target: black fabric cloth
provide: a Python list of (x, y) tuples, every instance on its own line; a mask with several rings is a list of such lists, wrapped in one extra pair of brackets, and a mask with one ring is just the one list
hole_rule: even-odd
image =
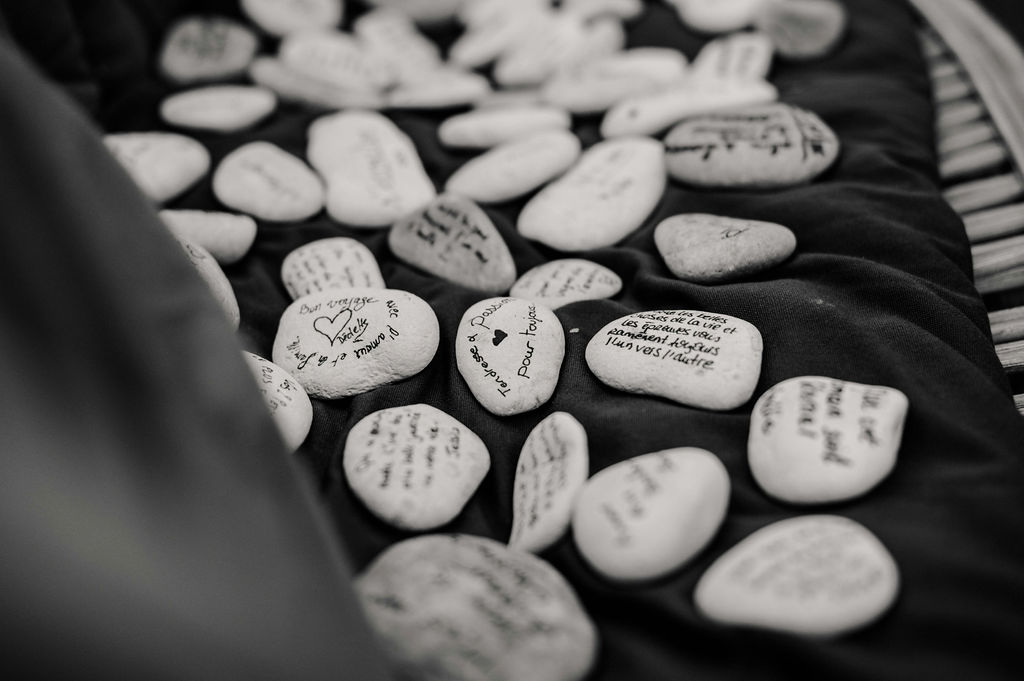
[[(1014, 408), (1006, 379), (992, 349), (986, 313), (971, 280), (970, 254), (962, 224), (938, 191), (929, 83), (915, 35), (915, 17), (905, 3), (888, 0), (847, 0), (852, 22), (842, 47), (827, 59), (799, 64), (776, 63), (771, 75), (782, 100), (816, 111), (839, 135), (843, 148), (837, 164), (813, 184), (771, 191), (698, 191), (673, 181), (644, 225), (615, 246), (580, 254), (615, 270), (624, 279), (624, 291), (610, 300), (573, 303), (556, 312), (566, 331), (566, 356), (552, 401), (533, 412), (499, 419), (477, 404), (454, 366), (454, 334), (463, 311), (485, 295), (439, 280), (397, 260), (388, 250), (385, 230), (358, 230), (319, 215), (300, 224), (261, 223), (254, 248), (245, 259), (225, 269), (242, 306), (238, 344), (269, 358), (279, 317), (290, 301), (279, 277), (281, 261), (290, 250), (317, 238), (351, 235), (374, 251), (389, 287), (409, 290), (430, 302), (440, 321), (441, 345), (431, 365), (415, 377), (349, 399), (315, 400), (313, 429), (296, 457), (313, 476), (336, 535), (357, 571), (392, 543), (410, 536), (375, 519), (349, 491), (339, 466), (346, 433), (359, 419), (380, 408), (425, 401), (455, 416), (482, 437), (492, 456), (492, 470), (460, 516), (442, 529), (507, 540), (511, 525), (511, 489), (518, 452), (531, 428), (554, 410), (569, 411), (586, 427), (590, 441), (591, 473), (635, 455), (676, 446), (700, 446), (718, 455), (730, 473), (732, 492), (727, 518), (713, 542), (692, 561), (664, 579), (638, 585), (611, 584), (588, 569), (568, 535), (541, 555), (570, 580), (599, 629), (602, 645), (593, 679), (907, 679), (1018, 679), (1024, 674), (1024, 422)], [(861, 499), (807, 510), (772, 501), (757, 488), (745, 461), (751, 404), (720, 414), (612, 390), (594, 378), (583, 360), (585, 344), (602, 325), (633, 311), (689, 308), (733, 315), (755, 324), (765, 340), (764, 362), (755, 398), (777, 382), (798, 375), (819, 375), (898, 388), (908, 395), (911, 407), (897, 466), (889, 478)], [(828, 642), (712, 624), (695, 612), (691, 592), (707, 565), (738, 541), (772, 521), (812, 512), (830, 512), (853, 518), (875, 533), (893, 554), (901, 570), (901, 593), (890, 613), (863, 630)], [(679, 281), (669, 273), (654, 248), (652, 232), (661, 219), (682, 212), (704, 212), (777, 222), (792, 228), (799, 242), (795, 256), (774, 270), (735, 283), (707, 286)], [(262, 138), (304, 157), (307, 127), (320, 113), (287, 105), (250, 132), (233, 135), (198, 134), (216, 163), (244, 142)], [(436, 138), (437, 124), (456, 111), (388, 113), (413, 139), (437, 187), (473, 154), (445, 149)], [(675, 46), (692, 58), (706, 39), (685, 30), (668, 7), (657, 2), (629, 26), (628, 45)], [(485, 208), (508, 243), (519, 272), (563, 255), (520, 236), (514, 227), (523, 199)], [(162, 129), (154, 106), (172, 88), (148, 78), (138, 81), (137, 106), (98, 119), (109, 129)], [(208, 176), (169, 207), (218, 209)], [(159, 415), (165, 406), (157, 395), (128, 391), (137, 411)], [(597, 141), (598, 117), (581, 117), (573, 125), (586, 145)], [(230, 498), (240, 489), (225, 476), (212, 481)], [(160, 492), (140, 480), (137, 492), (143, 499)], [(138, 257), (127, 244), (116, 250), (127, 261)], [(139, 225), (121, 220), (116, 228), (131, 234)], [(454, 29), (444, 29), (436, 37), (450, 43)], [(90, 254), (103, 263), (109, 252)]]

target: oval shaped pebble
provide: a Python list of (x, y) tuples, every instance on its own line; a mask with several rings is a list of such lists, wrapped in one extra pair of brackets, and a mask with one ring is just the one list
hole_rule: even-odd
[(226, 17), (210, 16), (188, 16), (179, 20), (171, 26), (166, 35), (158, 56), (158, 66), (165, 77), (178, 84), (184, 84), (232, 78), (243, 74), (254, 57), (258, 46), (257, 36), (247, 27)]
[(905, 394), (896, 389), (816, 376), (802, 376), (789, 379), (774, 386), (758, 399), (753, 409), (748, 447), (749, 462), (754, 478), (766, 493), (784, 501), (801, 504), (827, 503), (845, 500), (864, 494), (889, 475), (895, 464), (909, 404)]
[(689, 27), (698, 32), (715, 34), (737, 31), (752, 23), (758, 11), (765, 0), (668, 0), (676, 8), (681, 20)]
[(641, 0), (562, 0), (560, 7), (562, 11), (575, 13), (585, 20), (590, 20), (607, 15), (617, 17), (622, 20), (628, 20), (636, 18), (643, 12), (644, 4)]
[(376, 259), (371, 251), (363, 243), (348, 237), (334, 237), (313, 241), (290, 252), (283, 260), (281, 270), (282, 282), (293, 300), (312, 293), (331, 289), (360, 287), (375, 288), (385, 288), (385, 283)]
[(508, 544), (512, 548), (538, 553), (551, 545), (563, 535), (569, 524), (574, 502), (589, 473), (589, 456), (586, 432), (576, 419), (566, 412), (554, 412), (542, 421), (531, 431), (522, 448), (517, 465), (513, 489), (513, 518), (511, 534)]
[(525, 236), (562, 251), (579, 251), (610, 246), (638, 228), (660, 201), (666, 182), (663, 146), (655, 140), (647, 138), (624, 138), (601, 142), (589, 148), (566, 174), (543, 189), (524, 206), (518, 218), (517, 228)]
[(310, 430), (313, 417), (312, 405), (303, 387), (288, 372), (271, 362), (255, 354), (243, 351), (243, 355), (257, 382), (258, 387), (276, 425), (289, 452), (294, 452), (305, 440)]
[(359, 90), (340, 87), (331, 83), (300, 72), (286, 65), (278, 58), (262, 56), (256, 58), (250, 66), (249, 75), (253, 82), (272, 91), (282, 100), (299, 103), (308, 107), (333, 110), (348, 108), (374, 109), (384, 107), (384, 96), (375, 90)]
[(200, 245), (187, 241), (178, 239), (179, 243), (185, 252), (189, 261), (199, 275), (203, 279), (217, 303), (221, 308), (232, 328), (237, 329), (240, 323), (240, 311), (237, 299), (229, 281), (221, 268), (211, 254)]
[(179, 195), (196, 183), (208, 172), (211, 162), (209, 153), (203, 145), (191, 138), (176, 133), (156, 132), (109, 133), (103, 138), (107, 148), (125, 169), (142, 192), (154, 202), (163, 203)]
[(278, 56), (283, 63), (296, 71), (343, 88), (355, 90), (379, 90), (395, 84), (396, 74), (383, 63), (373, 58), (368, 52), (352, 35), (336, 31), (311, 30), (289, 34), (283, 39), (278, 50)]
[(540, 302), (553, 310), (565, 305), (577, 301), (609, 298), (617, 294), (622, 288), (622, 280), (615, 272), (599, 264), (584, 259), (561, 259), (551, 261), (533, 268), (521, 276), (510, 289), (510, 296)]
[(493, 76), (497, 84), (503, 87), (520, 87), (538, 85), (559, 69), (577, 62), (585, 43), (588, 30), (584, 21), (576, 15), (549, 12), (538, 16), (528, 31), (523, 32), (498, 59), (493, 69)]
[(490, 83), (485, 77), (479, 74), (454, 68), (438, 68), (427, 72), (396, 87), (389, 92), (386, 99), (388, 107), (403, 109), (438, 109), (469, 105), (487, 96), (491, 91)]
[(467, 427), (445, 412), (426, 404), (415, 404), (376, 411), (363, 418), (350, 429), (345, 445), (342, 464), (348, 484), (359, 499), (379, 518), (403, 530), (422, 531), (441, 526), (455, 518), (479, 486), (490, 467), (490, 456), (483, 441)]
[(354, 33), (375, 59), (385, 62), (396, 75), (400, 83), (405, 83), (417, 78), (427, 72), (440, 68), (442, 63), (439, 49), (435, 43), (419, 32), (414, 24), (408, 16), (395, 9), (382, 8), (367, 12), (355, 20), (352, 29)]
[(418, 212), (400, 220), (393, 225), (388, 235), (388, 246), (399, 259), (448, 281), (491, 294), (506, 292), (516, 279), (516, 268), (511, 254), (504, 240), (487, 214), (469, 199), (453, 194), (443, 194)]
[(550, 309), (529, 301), (507, 297), (486, 299), (475, 304), (464, 313), (458, 328), (455, 346), (457, 367), (473, 395), (491, 413), (501, 416), (516, 414), (531, 410), (547, 402), (555, 389), (565, 349), (564, 333), (560, 321)]
[(160, 117), (169, 124), (179, 127), (226, 133), (239, 131), (251, 127), (272, 113), (276, 107), (277, 101), (273, 92), (265, 88), (239, 85), (214, 85), (178, 93), (165, 98), (160, 106)]
[(198, 244), (206, 249), (220, 264), (231, 264), (241, 259), (251, 247), (256, 237), (257, 226), (252, 217), (228, 213), (197, 210), (161, 210), (158, 215), (172, 233), (180, 239)]
[(730, 492), (729, 476), (723, 464), (710, 452), (699, 448), (681, 447), (637, 456), (605, 468), (587, 481), (579, 495), (572, 516), (573, 537), (580, 553), (593, 568), (605, 577), (616, 580), (641, 580), (659, 577), (675, 570), (695, 556), (713, 537), (724, 519)]
[(780, 56), (794, 60), (806, 60), (822, 57), (833, 51), (842, 39), (847, 26), (847, 12), (842, 4), (833, 0), (764, 0), (755, 20), (755, 25), (770, 38)]
[(310, 29), (328, 29), (337, 27), (341, 22), (344, 12), (344, 0), (241, 0), (241, 8), (249, 19), (267, 33), (274, 36), (284, 36), (290, 33)]
[(589, 342), (585, 354), (587, 364), (598, 379), (611, 387), (633, 393), (657, 395), (691, 406), (714, 410), (730, 410), (750, 400), (759, 378), (763, 345), (760, 333), (753, 325), (737, 317), (692, 310), (661, 310), (636, 313), (619, 318), (603, 327)]
[(366, 4), (373, 7), (394, 9), (399, 11), (420, 25), (432, 25), (451, 21), (457, 16), (458, 10), (465, 0), (366, 0)]
[(504, 5), (493, 3), (477, 3), (469, 2), (464, 7), (485, 7), (488, 11), (487, 15), (467, 22), (467, 28), (450, 47), (447, 55), (450, 63), (466, 68), (478, 68), (490, 63), (523, 41), (524, 37), (540, 24), (549, 21), (549, 11), (546, 6), (542, 8), (540, 2), (526, 2)]
[(568, 130), (548, 130), (517, 139), (496, 147), (466, 162), (449, 177), (445, 189), (483, 203), (499, 203), (520, 197), (561, 175), (575, 163), (581, 152), (581, 145), (577, 136)]
[(310, 395), (330, 399), (359, 394), (415, 375), (429, 364), (435, 353), (439, 342), (439, 329), (436, 315), (427, 303), (411, 293), (394, 289), (353, 288), (313, 293), (294, 301), (283, 313), (273, 345), (273, 361), (295, 376)]
[(571, 118), (565, 110), (553, 107), (537, 105), (479, 109), (453, 116), (442, 122), (438, 129), (438, 137), (445, 146), (460, 148), (490, 148), (543, 130), (556, 129), (567, 130), (571, 124)]
[(581, 681), (594, 664), (597, 652), (597, 632), (571, 587), (552, 566), (532, 554), (511, 549), (490, 539), (468, 535), (431, 535), (404, 540), (386, 549), (353, 583), (370, 624), (403, 678), (426, 678), (451, 680), (455, 681)]
[(412, 140), (387, 118), (377, 112), (361, 111), (346, 111), (318, 118), (310, 127), (307, 157), (327, 183), (327, 209), (332, 218), (347, 224), (364, 227), (389, 227), (398, 219), (424, 206), (435, 198), (436, 191), (423, 166)]
[(659, 223), (654, 232), (654, 239), (657, 249), (671, 272), (680, 279), (702, 283), (726, 282), (761, 272), (786, 260), (795, 250), (796, 238), (790, 229), (775, 223), (695, 213), (671, 216)]
[(822, 173), (837, 159), (840, 142), (831, 129), (814, 113), (783, 103), (776, 103), (742, 108), (690, 117), (676, 125), (665, 138), (666, 160), (669, 173), (676, 179), (693, 185), (709, 187), (785, 187), (808, 182)]
[(694, 61), (690, 72), (693, 77), (714, 80), (748, 80), (759, 81), (765, 79), (769, 73), (774, 52), (772, 41), (765, 34), (758, 32), (737, 32), (709, 41), (700, 51)]
[(898, 567), (889, 552), (871, 532), (855, 521), (834, 515), (813, 515), (786, 519), (764, 527), (747, 537), (716, 560), (698, 581), (694, 596), (697, 608), (704, 616), (724, 624), (750, 626), (809, 636), (836, 636), (867, 625), (883, 614), (895, 600), (899, 586)]
[(268, 221), (301, 221), (319, 212), (324, 204), (324, 189), (319, 179), (308, 166), (299, 159), (269, 142), (257, 141), (239, 147), (224, 158), (214, 173), (213, 190), (218, 200), (226, 206)]

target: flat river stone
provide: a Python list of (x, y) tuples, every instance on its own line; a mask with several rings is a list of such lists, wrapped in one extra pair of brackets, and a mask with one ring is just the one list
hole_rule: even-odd
[(469, 199), (453, 194), (443, 194), (419, 211), (394, 223), (388, 235), (388, 245), (398, 258), (443, 279), (492, 295), (507, 292), (516, 278), (516, 267), (508, 247), (492, 221), (484, 211)]
[(243, 145), (226, 156), (219, 165), (213, 176), (213, 191), (218, 200), (226, 206), (264, 220), (282, 222), (303, 220), (319, 212), (324, 204), (324, 190), (319, 178), (303, 161), (269, 142), (257, 141)]
[(843, 38), (848, 21), (845, 6), (834, 0), (764, 0), (755, 19), (755, 26), (770, 38), (780, 56), (793, 60), (808, 60), (822, 57), (833, 51)]
[(716, 560), (698, 582), (694, 596), (697, 608), (705, 616), (720, 623), (762, 628), (815, 637), (837, 636), (867, 625), (883, 614), (895, 600), (899, 587), (898, 567), (889, 552), (871, 532), (855, 521), (835, 515), (809, 515), (779, 521), (754, 532)]
[(704, 214), (690, 213), (668, 217), (657, 225), (654, 234), (656, 247), (671, 272), (680, 279), (702, 283), (726, 282), (761, 272), (786, 260), (796, 248), (796, 237), (788, 228), (774, 223)]
[(568, 582), (548, 563), (530, 553), (513, 550), (493, 540), (470, 534), (416, 536), (389, 547), (353, 582), (371, 626), (403, 678), (460, 681), (581, 681), (593, 666), (597, 653), (597, 631)]
[(294, 32), (311, 29), (335, 29), (341, 22), (344, 12), (344, 0), (241, 0), (240, 4), (243, 11), (248, 18), (268, 34), (280, 37)]
[(397, 86), (388, 93), (386, 100), (388, 107), (400, 109), (439, 109), (469, 105), (487, 96), (491, 91), (490, 83), (484, 76), (457, 68), (443, 67), (428, 71)]
[(689, 27), (699, 32), (714, 34), (738, 31), (752, 23), (758, 10), (765, 0), (667, 0), (676, 8), (681, 20)]
[(617, 294), (622, 289), (622, 280), (615, 272), (604, 266), (587, 260), (570, 258), (554, 260), (533, 268), (521, 276), (510, 289), (511, 296), (541, 303), (554, 310), (564, 305), (582, 300), (589, 300), (609, 298)]
[(448, 178), (446, 185), (448, 191), (460, 194), (482, 203), (499, 203), (520, 197), (561, 175), (577, 161), (581, 152), (581, 145), (577, 136), (570, 131), (557, 129), (540, 132), (502, 144), (466, 162)]
[(272, 113), (276, 107), (277, 99), (273, 92), (263, 87), (236, 85), (211, 85), (174, 94), (164, 99), (160, 106), (160, 115), (163, 120), (173, 126), (224, 133), (236, 132), (251, 127)]
[(163, 203), (176, 197), (200, 180), (209, 170), (211, 162), (209, 152), (198, 141), (180, 134), (163, 132), (131, 132), (107, 134), (103, 138), (107, 148), (126, 170), (139, 188), (148, 198), (157, 203)]
[(748, 447), (749, 461), (754, 478), (769, 495), (790, 503), (809, 504), (842, 501), (864, 494), (888, 476), (895, 465), (909, 404), (905, 394), (896, 389), (816, 376), (800, 376), (778, 383), (759, 398), (753, 409)]
[(159, 217), (172, 233), (180, 239), (198, 244), (206, 249), (220, 264), (231, 264), (241, 259), (248, 251), (254, 242), (257, 232), (257, 225), (250, 216), (221, 212), (194, 210), (165, 210), (159, 211)]
[(249, 76), (254, 83), (271, 90), (282, 100), (297, 103), (316, 109), (337, 110), (347, 108), (377, 109), (384, 106), (384, 97), (380, 92), (373, 90), (345, 88), (291, 68), (276, 57), (259, 56), (250, 65)]
[(222, 310), (232, 328), (237, 329), (240, 323), (240, 311), (236, 296), (230, 283), (223, 271), (212, 255), (203, 246), (179, 238), (179, 242), (192, 266), (207, 285), (215, 300)]
[(458, 328), (455, 344), (457, 367), (476, 399), (491, 413), (501, 416), (516, 414), (535, 409), (549, 400), (556, 386), (565, 349), (564, 333), (560, 322), (551, 310), (542, 305), (521, 299), (506, 297), (486, 299), (470, 307), (463, 316)]
[(405, 291), (373, 288), (353, 288), (313, 293), (294, 301), (282, 315), (273, 347), (273, 361), (296, 377), (310, 395), (332, 399), (359, 394), (412, 376), (427, 366), (435, 354), (439, 341), (438, 321), (431, 307), (419, 297)]
[(676, 179), (689, 184), (708, 187), (746, 187), (763, 188), (792, 186), (808, 182), (826, 170), (838, 158), (839, 140), (831, 129), (814, 113), (783, 103), (747, 107), (690, 117), (676, 125), (666, 136), (665, 143), (668, 172)]
[(352, 31), (374, 58), (385, 63), (397, 76), (399, 83), (406, 83), (418, 78), (428, 72), (440, 68), (442, 64), (439, 48), (435, 43), (419, 32), (408, 16), (394, 9), (383, 8), (366, 12), (354, 21)]
[(387, 65), (373, 58), (370, 54), (353, 35), (336, 31), (311, 30), (290, 34), (283, 39), (278, 51), (278, 56), (284, 64), (301, 73), (343, 88), (358, 90), (379, 90), (394, 84), (398, 76)]
[(544, 130), (557, 129), (568, 130), (572, 119), (564, 109), (539, 105), (479, 109), (455, 115), (442, 122), (438, 129), (438, 137), (445, 146), (460, 148), (490, 148)]
[(578, 251), (606, 247), (614, 244), (639, 227), (661, 199), (666, 182), (663, 146), (655, 140), (638, 136), (600, 142), (585, 151), (575, 166), (532, 198), (520, 212), (517, 225), (520, 232), (526, 237), (562, 251)]
[(363, 243), (348, 237), (332, 237), (311, 242), (292, 251), (283, 259), (281, 270), (282, 282), (293, 300), (312, 293), (333, 289), (358, 287), (385, 288), (385, 283), (377, 261), (372, 252)]
[(710, 41), (701, 49), (692, 65), (691, 74), (695, 77), (713, 80), (752, 80), (757, 81), (765, 79), (770, 71), (774, 50), (772, 42), (765, 34), (757, 32), (737, 32)]
[(346, 480), (357, 497), (379, 518), (403, 530), (424, 531), (444, 525), (456, 517), (479, 486), (490, 467), (490, 456), (483, 441), (467, 427), (445, 412), (426, 404), (414, 404), (375, 411), (362, 419), (351, 428), (346, 440), (342, 462)]
[(305, 440), (310, 430), (313, 417), (312, 405), (303, 387), (287, 372), (273, 363), (255, 354), (243, 351), (243, 356), (254, 376), (264, 401), (267, 406), (288, 450), (293, 453)]
[(635, 313), (617, 319), (600, 329), (588, 344), (585, 355), (588, 366), (601, 381), (612, 387), (629, 392), (661, 396), (691, 406), (714, 410), (731, 410), (750, 400), (759, 378), (762, 352), (762, 337), (753, 325), (736, 317), (693, 310), (661, 310)]
[(513, 489), (513, 520), (509, 546), (521, 550), (539, 553), (558, 540), (569, 526), (573, 504), (589, 473), (589, 458), (587, 438), (584, 428), (576, 419), (566, 412), (554, 412), (538, 424), (530, 433), (522, 448), (517, 465)]
[(165, 77), (178, 84), (187, 84), (233, 78), (243, 74), (254, 57), (259, 43), (255, 33), (247, 27), (231, 19), (212, 16), (186, 16), (171, 26), (166, 35), (157, 58), (159, 68)]
[(730, 495), (729, 474), (717, 457), (702, 448), (682, 447), (637, 456), (605, 468), (588, 480), (579, 495), (573, 512), (572, 523), (574, 540), (581, 554), (596, 571), (611, 579), (623, 581), (653, 579), (674, 571), (695, 556), (713, 537), (724, 519)]

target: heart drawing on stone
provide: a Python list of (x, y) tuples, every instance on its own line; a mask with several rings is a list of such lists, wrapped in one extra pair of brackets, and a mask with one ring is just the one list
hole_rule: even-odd
[[(313, 323), (314, 330), (326, 337), (332, 346), (345, 331), (352, 318), (353, 313), (351, 309), (346, 308), (340, 311), (332, 317), (322, 316), (316, 318)], [(342, 338), (342, 342), (347, 339)]]
[(493, 337), (492, 342), (495, 347), (499, 346), (502, 341), (504, 341), (508, 334), (502, 330), (496, 329)]

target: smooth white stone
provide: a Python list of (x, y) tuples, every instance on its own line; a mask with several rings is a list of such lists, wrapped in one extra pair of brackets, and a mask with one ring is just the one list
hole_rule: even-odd
[(426, 678), (449, 681), (582, 681), (593, 666), (597, 655), (597, 632), (570, 585), (552, 566), (532, 554), (514, 550), (488, 538), (459, 534), (426, 536), (405, 540), (388, 548), (353, 582), (366, 616), (401, 678)]
[(620, 102), (609, 110), (603, 119), (600, 130), (603, 137), (607, 138), (631, 135), (655, 135), (688, 116), (724, 109), (773, 101), (779, 96), (776, 88), (768, 82), (759, 80), (739, 81), (712, 80), (691, 77), (674, 87), (659, 93), (631, 97)]
[(662, 310), (635, 313), (612, 321), (595, 334), (586, 348), (586, 361), (591, 370), (605, 384), (623, 391), (660, 396), (691, 406), (714, 410), (730, 410), (747, 402), (753, 394), (760, 374), (762, 347), (761, 335), (753, 325), (736, 317), (693, 310)]
[(412, 140), (386, 117), (375, 112), (359, 111), (346, 111), (317, 119), (310, 127), (307, 157), (327, 183), (327, 210), (334, 219), (347, 224), (364, 227), (388, 227), (398, 219), (424, 206), (435, 198), (436, 191), (423, 166)]
[(681, 83), (687, 71), (686, 59), (677, 49), (648, 47), (628, 50), (585, 62), (572, 69), (565, 69), (547, 80), (542, 89), (544, 99), (551, 104), (563, 107), (576, 114), (589, 114), (602, 112), (626, 98), (660, 91), (669, 86)]
[(294, 301), (283, 313), (273, 347), (273, 361), (294, 375), (311, 395), (331, 399), (359, 394), (415, 375), (429, 364), (439, 344), (439, 328), (437, 318), (430, 306), (417, 296), (398, 289), (354, 288), (313, 293)]
[(764, 0), (754, 24), (769, 36), (781, 57), (793, 60), (806, 60), (820, 58), (832, 52), (844, 37), (848, 20), (845, 6), (833, 0)]
[(726, 282), (761, 272), (786, 260), (796, 249), (796, 237), (788, 228), (774, 223), (696, 213), (688, 213), (669, 217), (659, 223), (654, 232), (655, 245), (670, 271), (680, 279), (704, 283)]
[(552, 10), (552, 0), (464, 0), (457, 13), (459, 21), (468, 28), (475, 28), (485, 24), (514, 20), (515, 17), (524, 13), (542, 11), (549, 14)]
[(164, 203), (178, 196), (197, 182), (208, 172), (211, 162), (209, 153), (204, 146), (194, 139), (176, 133), (156, 132), (111, 133), (104, 136), (105, 145), (120, 163), (139, 188), (148, 198), (157, 203)]
[(681, 447), (637, 456), (605, 468), (589, 479), (579, 494), (572, 516), (573, 537), (582, 556), (600, 574), (614, 580), (641, 580), (657, 578), (677, 569), (699, 553), (716, 533), (725, 516), (730, 494), (729, 476), (722, 462), (710, 452), (699, 448)]
[(421, 210), (397, 221), (388, 232), (388, 245), (396, 257), (442, 279), (493, 295), (506, 292), (516, 279), (516, 267), (511, 254), (503, 238), (487, 214), (469, 199), (453, 194), (442, 194)]
[(162, 221), (175, 236), (182, 240), (198, 244), (207, 250), (220, 264), (231, 264), (241, 259), (249, 250), (254, 242), (257, 232), (257, 225), (250, 216), (227, 213), (197, 210), (163, 210), (158, 213)]
[(313, 241), (290, 252), (283, 260), (281, 270), (282, 282), (293, 300), (314, 292), (355, 287), (385, 288), (385, 283), (376, 259), (371, 251), (359, 241), (348, 237), (333, 237)]
[(474, 102), (474, 108), (479, 109), (514, 108), (540, 106), (545, 105), (539, 88), (516, 88), (493, 91), (481, 99)]
[(644, 9), (644, 4), (642, 0), (562, 0), (560, 7), (562, 11), (576, 14), (586, 21), (605, 16), (617, 17), (621, 20), (628, 20), (636, 18), (642, 14)]
[(837, 159), (840, 144), (835, 134), (815, 113), (782, 103), (746, 107), (691, 117), (674, 126), (665, 138), (666, 164), (670, 175), (680, 181), (699, 186), (716, 187), (784, 187), (808, 182), (826, 170)]
[(712, 80), (746, 80), (761, 81), (765, 79), (770, 71), (774, 50), (773, 43), (765, 34), (758, 32), (738, 32), (709, 41), (700, 51), (692, 64), (691, 73), (694, 77)]
[(900, 579), (897, 565), (882, 543), (868, 530), (854, 520), (832, 515), (814, 515), (786, 519), (764, 527), (750, 535), (716, 560), (698, 582), (694, 595), (696, 606), (704, 616), (724, 624), (750, 626), (816, 637), (838, 636), (871, 623), (883, 614), (896, 599)]
[(622, 289), (622, 280), (615, 272), (599, 264), (584, 259), (560, 259), (548, 262), (529, 270), (518, 279), (509, 291), (511, 296), (541, 303), (553, 310), (573, 302), (609, 298), (617, 294)]
[(255, 55), (258, 45), (257, 37), (249, 28), (231, 19), (215, 16), (187, 16), (174, 23), (166, 34), (157, 59), (160, 71), (168, 79), (179, 84), (185, 84), (233, 78), (243, 74)]
[(589, 453), (586, 432), (582, 425), (571, 415), (565, 412), (554, 412), (538, 424), (530, 433), (523, 446), (518, 460), (513, 487), (513, 520), (511, 534), (508, 544), (511, 548), (538, 553), (555, 543), (565, 532), (569, 525), (574, 502), (589, 473)]
[(490, 467), (490, 455), (483, 441), (467, 427), (445, 412), (426, 404), (414, 404), (375, 411), (362, 419), (351, 428), (346, 439), (342, 462), (346, 480), (355, 494), (374, 515), (402, 530), (425, 531), (444, 525), (456, 517), (477, 489)]
[(270, 361), (252, 353), (243, 351), (244, 358), (255, 378), (262, 397), (267, 406), (289, 452), (294, 452), (305, 440), (310, 430), (313, 417), (312, 405), (303, 387), (287, 372)]
[(344, 14), (344, 0), (241, 0), (240, 4), (243, 11), (249, 19), (267, 33), (274, 36), (284, 36), (290, 33), (311, 29), (334, 29), (340, 24)]
[(435, 109), (471, 105), (491, 92), (489, 81), (482, 75), (453, 68), (441, 68), (424, 73), (420, 76), (396, 87), (389, 92), (386, 99), (388, 107), (402, 109)]
[(587, 149), (576, 164), (563, 176), (543, 189), (526, 204), (519, 215), (517, 227), (524, 236), (563, 251), (579, 251), (610, 246), (637, 229), (660, 201), (666, 182), (663, 146), (650, 138), (630, 137), (601, 142)]
[(465, 0), (365, 0), (364, 2), (372, 7), (394, 9), (409, 17), (418, 24), (425, 25), (432, 25), (450, 22), (456, 18), (459, 8)]
[(468, 161), (451, 175), (446, 184), (446, 190), (460, 194), (482, 203), (496, 203), (510, 200), (526, 194), (561, 175), (573, 165), (580, 156), (581, 145), (578, 138), (569, 130), (551, 130), (520, 138), (494, 148)]
[(398, 77), (386, 64), (374, 59), (366, 49), (352, 35), (334, 31), (318, 31), (293, 32), (283, 39), (279, 48), (278, 57), (288, 67), (313, 78), (327, 82), (343, 89), (376, 91), (393, 85)]
[(477, 68), (487, 65), (524, 40), (537, 26), (550, 21), (550, 11), (536, 3), (525, 3), (522, 8), (510, 6), (507, 11), (497, 12), (472, 22), (469, 27), (451, 46), (448, 52), (448, 62), (466, 68)]
[(751, 24), (765, 0), (669, 0), (670, 4), (675, 6), (682, 21), (688, 26), (698, 32), (716, 34), (737, 31)]
[(292, 69), (275, 57), (257, 57), (250, 66), (249, 75), (253, 82), (273, 91), (282, 100), (299, 103), (309, 107), (327, 109), (340, 109), (349, 108), (372, 109), (382, 108), (385, 103), (383, 95), (376, 91), (344, 88)]
[(178, 241), (192, 266), (208, 286), (210, 291), (232, 328), (237, 329), (240, 323), (240, 312), (238, 302), (230, 283), (223, 271), (211, 254), (202, 247), (197, 244), (178, 239)]
[(439, 49), (435, 43), (419, 32), (415, 25), (408, 16), (395, 9), (381, 8), (362, 14), (353, 24), (353, 32), (375, 60), (386, 64), (397, 76), (399, 83), (406, 83), (416, 80), (428, 72), (441, 68), (442, 62)]
[(226, 206), (267, 221), (301, 221), (319, 212), (324, 206), (324, 189), (318, 177), (302, 160), (268, 142), (258, 141), (248, 143), (230, 153), (221, 162), (213, 176), (213, 191), (218, 200)]
[(442, 122), (438, 129), (438, 137), (445, 146), (460, 148), (490, 148), (541, 131), (553, 129), (569, 129), (571, 125), (571, 116), (563, 109), (549, 106), (536, 105), (479, 109), (455, 115)]
[(556, 386), (565, 349), (564, 333), (560, 322), (551, 310), (542, 305), (529, 301), (506, 297), (482, 300), (466, 310), (459, 325), (455, 342), (455, 354), (458, 369), (476, 399), (491, 413), (502, 416), (522, 413), (537, 408), (549, 400)]
[(167, 123), (173, 126), (224, 133), (236, 132), (251, 127), (272, 113), (278, 103), (273, 91), (260, 87), (233, 85), (214, 85), (178, 93), (165, 98), (160, 106), (160, 116)]
[(754, 478), (767, 494), (787, 502), (801, 504), (828, 503), (846, 500), (866, 493), (887, 477), (895, 465), (909, 404), (905, 394), (896, 389), (816, 376), (801, 376), (778, 383), (758, 399), (753, 409), (748, 446), (749, 463)]

